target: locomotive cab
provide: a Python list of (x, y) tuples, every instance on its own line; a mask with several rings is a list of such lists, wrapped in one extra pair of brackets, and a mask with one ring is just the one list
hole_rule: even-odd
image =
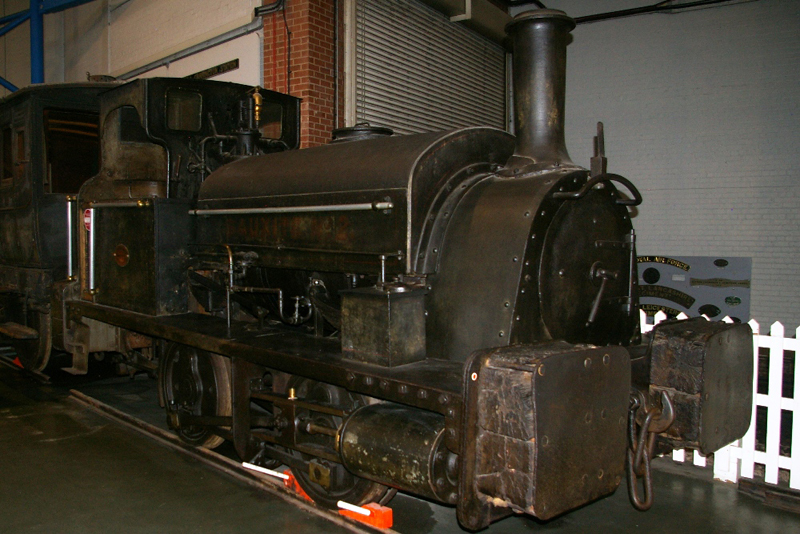
[[(185, 274), (188, 245), (194, 234), (193, 221), (188, 214), (194, 203), (200, 184), (212, 170), (227, 162), (252, 155), (296, 148), (298, 144), (298, 99), (289, 96), (236, 84), (197, 80), (156, 78), (132, 81), (104, 94), (101, 100), (102, 155), (100, 172), (82, 187), (79, 198), (81, 224), (79, 228), (80, 286), (73, 285), (63, 297), (64, 301), (79, 297), (100, 305), (127, 309), (154, 317), (188, 312), (189, 299)], [(69, 330), (66, 343), (73, 356), (73, 373), (86, 372), (88, 353), (110, 351), (136, 355), (139, 364), (154, 370), (150, 340), (88, 319), (76, 322)], [(141, 349), (146, 349), (145, 362), (138, 355)]]
[(60, 335), (53, 339), (50, 332), (60, 332), (60, 310), (51, 306), (51, 293), (57, 285), (72, 276), (67, 264), (71, 220), (74, 215), (74, 198), (83, 182), (97, 172), (99, 164), (98, 96), (113, 84), (60, 84), (25, 88), (0, 101), (0, 157), (2, 161), (2, 175), (0, 179), (0, 283), (2, 287), (2, 323), (0, 333), (13, 340), (17, 355), (26, 368), (40, 372), (48, 363), (52, 344), (60, 345)]

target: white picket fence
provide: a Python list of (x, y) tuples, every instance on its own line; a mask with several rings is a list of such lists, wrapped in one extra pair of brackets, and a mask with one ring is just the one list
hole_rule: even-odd
[[(789, 488), (800, 489), (800, 365), (795, 360), (792, 398), (786, 397), (790, 392), (782, 392), (784, 369), (784, 351), (793, 351), (796, 358), (800, 350), (800, 327), (795, 332), (795, 337), (785, 337), (785, 328), (777, 321), (771, 326), (769, 334), (760, 334), (760, 326), (754, 319), (749, 322), (754, 333), (753, 404), (750, 427), (744, 437), (716, 452), (713, 464), (714, 477), (719, 480), (737, 482), (740, 477), (753, 479), (756, 464), (763, 465), (764, 481), (771, 484), (778, 484), (780, 470), (787, 470), (789, 477)], [(792, 412), (792, 423), (791, 449), (788, 456), (781, 455), (780, 445), (781, 437), (781, 411)], [(767, 408), (766, 443), (765, 451), (756, 451), (756, 411), (759, 406)], [(758, 374), (760, 349), (767, 349), (769, 363), (767, 394), (758, 393)], [(707, 459), (695, 451), (692, 455), (692, 464), (703, 467)], [(683, 463), (686, 459), (685, 450), (673, 451), (673, 460)], [(652, 330), (654, 325), (647, 325), (643, 311), (641, 321), (643, 333)], [(660, 311), (655, 317), (655, 325), (667, 318)]]

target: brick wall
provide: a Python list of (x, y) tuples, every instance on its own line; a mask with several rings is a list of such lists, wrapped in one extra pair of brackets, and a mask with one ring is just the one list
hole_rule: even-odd
[[(605, 122), (606, 146), (610, 171), (625, 175), (637, 184), (645, 199), (633, 221), (639, 235), (639, 254), (691, 256), (747, 256), (753, 258), (751, 315), (764, 325), (779, 320), (791, 328), (800, 324), (800, 170), (800, 64), (800, 1), (763, 0), (669, 15), (659, 13), (577, 26), (568, 49), (566, 124), (568, 149), (575, 163), (588, 166), (596, 120)], [(653, 1), (608, 0), (603, 2), (584, 0), (550, 0), (546, 5), (576, 16), (649, 4)]]
[[(291, 0), (286, 3), (286, 13), (279, 12), (263, 17), (264, 27), (264, 88), (289, 93), (302, 99), (301, 110), (301, 146), (305, 148), (327, 143), (330, 139), (335, 117), (334, 101), (336, 97), (335, 84), (342, 81), (341, 66), (343, 62), (339, 61), (339, 76), (335, 73), (336, 64), (335, 53), (336, 41), (334, 27), (336, 21), (334, 6), (342, 3), (329, 0)], [(287, 60), (289, 64), (289, 78), (287, 84)], [(340, 103), (343, 91), (339, 91)], [(287, 25), (289, 39), (287, 44)]]

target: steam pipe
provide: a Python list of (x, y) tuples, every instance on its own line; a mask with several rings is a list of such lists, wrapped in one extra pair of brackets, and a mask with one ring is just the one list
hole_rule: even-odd
[(520, 168), (530, 164), (558, 165), (571, 163), (565, 144), (564, 123), (566, 67), (566, 49), (569, 32), (575, 27), (575, 21), (560, 10), (546, 10), (529, 11), (519, 14), (505, 27), (513, 43), (513, 76), (514, 108), (517, 142), (515, 153), (508, 164), (513, 168)]

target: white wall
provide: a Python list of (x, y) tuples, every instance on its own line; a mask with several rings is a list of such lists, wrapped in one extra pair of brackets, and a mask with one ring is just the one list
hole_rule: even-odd
[(226, 43), (143, 73), (140, 77), (182, 77), (187, 76), (234, 59), (239, 59), (239, 69), (215, 76), (212, 80), (235, 82), (253, 86), (263, 86), (263, 57), (262, 52), (263, 32), (257, 31), (243, 36)]
[[(753, 272), (751, 315), (765, 325), (777, 319), (792, 327), (800, 324), (800, 171), (800, 3), (795, 0), (762, 0), (671, 15), (654, 14), (580, 25), (572, 32), (574, 40), (568, 47), (567, 110), (567, 142), (573, 161), (588, 166), (596, 120), (604, 121), (609, 170), (633, 179), (646, 198), (635, 219), (641, 255), (712, 256), (752, 256)], [(631, 1), (547, 0), (547, 7), (562, 9), (573, 17), (651, 4), (653, 0)]]
[[(245, 25), (253, 21), (253, 10), (263, 2), (256, 0), (96, 0), (75, 8), (45, 16), (45, 82), (84, 81), (87, 73), (120, 75)], [(260, 34), (250, 34), (158, 69), (157, 73), (149, 72), (144, 75), (185, 76), (236, 58), (240, 60), (239, 70), (214, 78), (250, 84), (262, 84), (262, 46)], [(30, 84), (29, 26), (27, 22), (0, 39), (0, 74), (20, 88)], [(29, 8), (29, 0), (2, 0), (2, 16)]]

